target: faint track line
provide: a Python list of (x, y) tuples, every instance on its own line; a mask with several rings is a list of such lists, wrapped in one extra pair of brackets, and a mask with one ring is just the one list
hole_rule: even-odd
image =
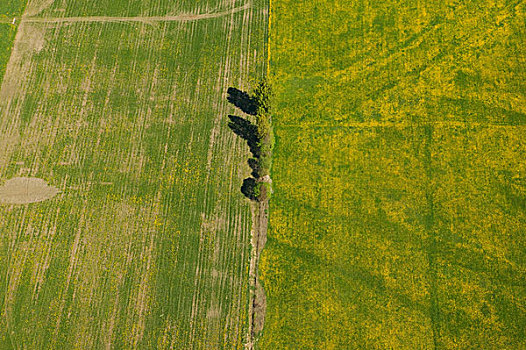
[[(124, 22), (149, 23), (154, 22), (184, 22), (201, 20), (221, 17), (244, 11), (248, 9), (252, 6), (250, 2), (242, 6), (238, 7), (231, 10), (213, 13), (195, 14), (185, 14), (170, 16), (147, 16), (125, 17), (98, 16), (76, 17), (22, 17), (22, 21), (29, 23), (94, 23), (102, 23), (111, 22), (115, 23)], [(14, 19), (9, 19), (1, 18), (0, 23), (12, 23)]]
[[(395, 128), (393, 127), (403, 128), (414, 127), (414, 123), (410, 121), (365, 121), (363, 122), (349, 122), (338, 125), (322, 124), (292, 124), (280, 125), (280, 128), (285, 129), (292, 129), (296, 128), (303, 129), (321, 129), (360, 128)], [(526, 124), (505, 122), (501, 123), (495, 122), (484, 122), (458, 121), (452, 120), (450, 121), (426, 121), (426, 124), (436, 127), (487, 127), (510, 128), (525, 127)]]

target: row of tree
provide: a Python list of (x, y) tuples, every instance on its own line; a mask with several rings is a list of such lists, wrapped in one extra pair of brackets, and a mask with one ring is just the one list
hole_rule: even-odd
[(272, 144), (272, 137), (270, 107), (270, 88), (265, 80), (259, 83), (251, 94), (232, 87), (228, 88), (227, 93), (227, 100), (246, 114), (251, 116), (255, 116), (255, 123), (251, 122), (249, 119), (233, 115), (228, 115), (229, 120), (228, 125), (231, 130), (237, 135), (246, 141), (252, 155), (248, 160), (248, 165), (252, 170), (251, 177), (244, 179), (241, 191), (247, 198), (257, 201), (263, 201), (268, 199), (270, 194), (270, 175)]

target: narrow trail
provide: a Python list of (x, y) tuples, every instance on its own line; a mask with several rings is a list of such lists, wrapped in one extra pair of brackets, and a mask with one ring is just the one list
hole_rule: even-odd
[(259, 275), (258, 271), (260, 258), (261, 253), (267, 241), (268, 219), (268, 214), (269, 202), (266, 200), (262, 202), (255, 202), (251, 203), (252, 208), (253, 224), (251, 243), (252, 247), (250, 262), (249, 273), (250, 300), (249, 303), (249, 324), (247, 337), (247, 341), (245, 345), (245, 350), (254, 350), (257, 338), (263, 329), (266, 311), (266, 298), (264, 289), (259, 279)]
[(137, 22), (141, 23), (164, 22), (184, 22), (201, 20), (221, 17), (244, 11), (251, 7), (251, 3), (248, 3), (243, 6), (238, 7), (231, 10), (213, 13), (197, 14), (184, 14), (169, 16), (148, 16), (126, 17), (98, 16), (74, 17), (27, 17), (23, 16), (22, 18), (0, 18), (0, 23), (12, 24), (15, 19), (15, 23), (21, 20), (27, 23), (88, 23), (92, 22), (96, 23), (115, 22)]

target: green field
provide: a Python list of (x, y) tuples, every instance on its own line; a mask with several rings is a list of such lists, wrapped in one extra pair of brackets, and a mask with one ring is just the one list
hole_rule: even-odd
[(271, 5), (270, 72), (275, 95), (273, 120), (276, 140), (273, 161), (274, 194), (270, 208), (270, 231), (260, 270), (267, 294), (267, 313), (260, 349), (525, 349), (526, 339), (526, 141), (526, 54), (525, 2), (521, 1), (309, 1), (273, 0)]
[[(39, 1), (29, 1), (10, 56), (7, 66), (0, 93), (0, 184), (13, 177), (39, 177), (62, 190), (58, 197), (39, 203), (20, 205), (0, 205), (0, 349), (163, 349), (230, 349), (244, 346), (248, 320), (248, 272), (251, 219), (249, 204), (239, 191), (242, 180), (251, 171), (245, 163), (248, 153), (243, 142), (228, 130), (226, 115), (235, 111), (225, 100), (228, 86), (246, 88), (265, 73), (267, 1), (141, 1), (123, 0), (101, 1)], [(8, 22), (18, 12), (0, 5)], [(10, 50), (8, 40), (2, 34), (1, 51)]]
[(1, 83), (3, 75), (5, 71), (6, 66), (9, 59), (14, 38), (16, 31), (16, 25), (6, 24), (0, 23), (0, 83)]
[(8, 62), (13, 44), (13, 42), (16, 32), (17, 24), (12, 24), (12, 17), (19, 16), (22, 14), (25, 5), (25, 1), (19, 0), (11, 0), (7, 1), (5, 0), (0, 3), (0, 85), (4, 75), (5, 69)]

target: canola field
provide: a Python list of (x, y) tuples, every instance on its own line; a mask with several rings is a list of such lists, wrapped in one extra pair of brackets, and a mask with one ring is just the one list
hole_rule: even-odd
[(335, 0), (311, 1), (271, 0), (270, 79), (274, 90), (273, 121), (276, 140), (272, 174), (275, 193), (270, 204), (270, 230), (260, 269), (267, 296), (267, 312), (260, 349), (523, 349), (526, 337), (526, 45), (526, 2), (490, 0), (478, 1), (365, 1)]
[(61, 191), (54, 198), (31, 204), (0, 204), (0, 349), (188, 349), (242, 349), (248, 327), (248, 279), (251, 215), (248, 202), (239, 191), (242, 180), (251, 171), (245, 163), (248, 153), (243, 142), (228, 130), (226, 115), (235, 109), (225, 101), (228, 86), (244, 88), (264, 74), (268, 3), (259, 0), (157, 1), (119, 0), (99, 1), (69, 0), (30, 0), (26, 2), (9, 0), (0, 3), (0, 66), (3, 77), (0, 92), (0, 185), (13, 178), (38, 178)]

